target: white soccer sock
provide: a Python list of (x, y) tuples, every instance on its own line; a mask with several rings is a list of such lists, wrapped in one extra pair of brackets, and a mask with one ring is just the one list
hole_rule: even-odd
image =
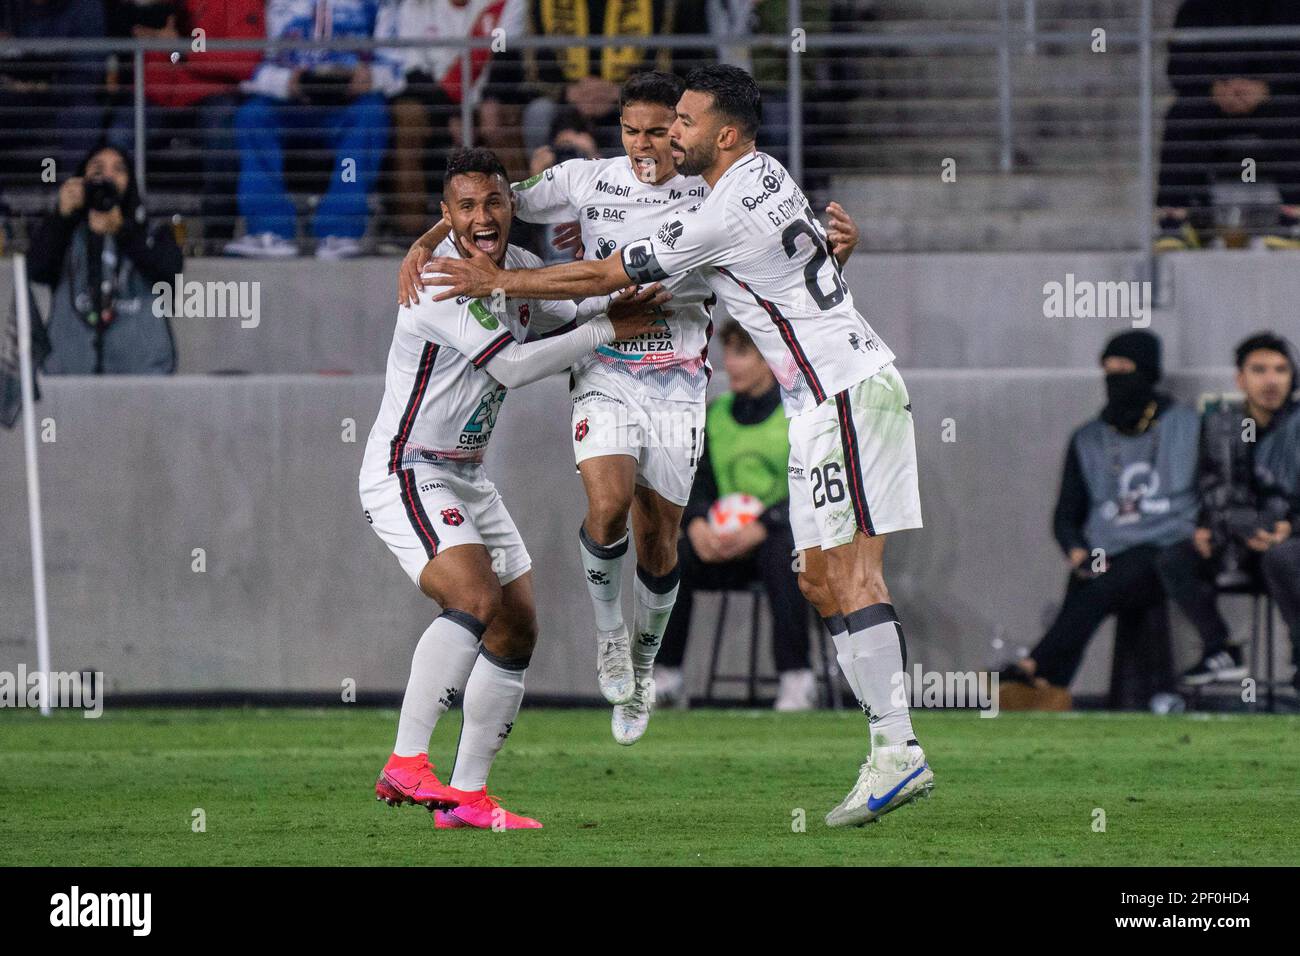
[(848, 636), (846, 620), (842, 614), (837, 614), (822, 618), (823, 623), (831, 637), (836, 650), (836, 660), (850, 687), (855, 699), (862, 707), (862, 695), (851, 662), (851, 653), (848, 648)]
[(674, 606), (677, 596), (680, 577), (679, 567), (675, 566), (664, 576), (652, 576), (638, 565), (633, 588), (635, 599), (632, 657), (635, 670), (642, 673), (651, 670)]
[(461, 790), (478, 791), (485, 787), (491, 766), (509, 734), (519, 711), (524, 692), (524, 675), (529, 659), (506, 659), (493, 656), (486, 649), (482, 649), (466, 684), (463, 708), (463, 723), (450, 785)]
[(485, 627), (469, 613), (447, 608), (423, 634), (414, 653), (407, 687), (403, 699), (394, 753), (399, 756), (408, 757), (427, 752), (431, 734), (438, 720), (462, 693), (478, 654), (478, 644)]
[(619, 540), (608, 546), (598, 544), (590, 537), (583, 526), (580, 530), (580, 554), (595, 615), (597, 630), (603, 633), (620, 630), (624, 624), (621, 602), (621, 572), (622, 560), (628, 549), (628, 538), (626, 534)]
[(902, 630), (892, 604), (880, 603), (846, 614), (847, 638), (843, 643), (847, 652), (849, 668), (856, 679), (861, 702), (868, 716), (873, 747), (878, 743), (884, 746), (902, 745), (914, 739), (904, 685), (902, 681), (905, 664), (905, 648)]

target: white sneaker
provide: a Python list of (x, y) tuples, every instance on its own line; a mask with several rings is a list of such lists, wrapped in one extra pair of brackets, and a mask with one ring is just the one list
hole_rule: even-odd
[(866, 763), (861, 766), (857, 781), (843, 801), (826, 815), (825, 822), (830, 827), (860, 825), (870, 822), (918, 797), (928, 797), (934, 785), (934, 778), (920, 746), (901, 745), (890, 747), (876, 747)]
[(655, 703), (656, 693), (656, 682), (654, 676), (646, 675), (636, 677), (634, 694), (629, 702), (614, 706), (611, 721), (612, 732), (616, 742), (622, 745), (632, 745), (644, 735)]
[(264, 232), (257, 234), (248, 234), (225, 245), (223, 251), (225, 255), (252, 258), (286, 258), (298, 256), (298, 250), (296, 244), (271, 232)]
[(807, 711), (816, 708), (817, 700), (815, 678), (812, 669), (801, 669), (780, 672), (779, 677), (779, 691), (774, 707), (775, 711)]
[(324, 260), (338, 260), (357, 257), (362, 254), (362, 247), (358, 240), (345, 237), (329, 236), (319, 242), (315, 252), (316, 258)]
[(629, 636), (625, 626), (613, 632), (597, 632), (598, 680), (602, 694), (610, 704), (623, 704), (629, 702), (636, 691)]
[(656, 665), (654, 673), (656, 697), (656, 707), (672, 706), (681, 709), (686, 709), (690, 706), (684, 683), (684, 674), (681, 668), (668, 667)]

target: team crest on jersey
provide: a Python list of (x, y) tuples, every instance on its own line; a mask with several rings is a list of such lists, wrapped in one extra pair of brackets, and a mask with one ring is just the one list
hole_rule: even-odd
[(584, 418), (575, 425), (574, 440), (580, 442), (585, 438), (589, 431), (588, 419)]
[(530, 320), (530, 306), (526, 303), (522, 303), (518, 309), (518, 317), (521, 325), (527, 327)]
[(495, 330), (499, 327), (499, 323), (486, 304), (480, 299), (475, 299), (469, 303), (469, 310), (471, 314), (482, 327), (490, 331)]
[(464, 519), (462, 514), (458, 508), (448, 508), (441, 511), (441, 516), (444, 524), (451, 526), (458, 526), (463, 524)]
[(681, 220), (675, 220), (674, 222), (663, 224), (658, 232), (657, 237), (658, 241), (668, 248), (673, 249), (677, 240), (682, 235), (683, 227)]

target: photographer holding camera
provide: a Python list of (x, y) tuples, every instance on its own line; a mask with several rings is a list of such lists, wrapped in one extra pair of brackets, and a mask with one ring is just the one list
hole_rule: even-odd
[(1168, 548), (1157, 560), (1157, 569), (1167, 591), (1196, 627), (1203, 643), (1203, 657), (1181, 678), (1187, 686), (1201, 686), (1217, 681), (1237, 681), (1247, 676), (1240, 647), (1231, 643), (1229, 630), (1217, 606), (1218, 589), (1254, 585), (1267, 588), (1285, 615), (1294, 643), (1300, 628), (1300, 538), (1292, 537), (1300, 524), (1293, 463), (1300, 451), (1296, 439), (1295, 365), (1285, 340), (1268, 331), (1246, 338), (1236, 349), (1237, 387), (1245, 396), (1242, 402), (1220, 402), (1207, 408), (1202, 419), (1197, 482), (1201, 506), (1193, 539)]
[(149, 233), (127, 155), (107, 145), (92, 152), (76, 174), (60, 186), (57, 208), (45, 218), (35, 232), (28, 255), (30, 280), (51, 286), (52, 296), (47, 329), (51, 350), (41, 368), (48, 374), (167, 374), (175, 371), (175, 348), (168, 319), (154, 315), (152, 287), (158, 280), (170, 283), (182, 268), (182, 254), (165, 223)]

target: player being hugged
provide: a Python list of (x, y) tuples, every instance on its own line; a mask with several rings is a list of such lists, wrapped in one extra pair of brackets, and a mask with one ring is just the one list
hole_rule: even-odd
[(503, 271), (488, 257), (476, 254), (466, 260), (433, 259), (432, 267), (446, 273), (451, 289), (441, 295), (480, 294), (500, 287), (508, 295), (566, 298), (607, 293), (631, 283), (648, 283), (696, 270), (729, 313), (748, 331), (780, 382), (790, 425), (789, 473), (791, 521), (801, 558), (800, 586), (822, 615), (835, 640), (838, 662), (869, 720), (870, 753), (850, 793), (825, 818), (830, 826), (865, 823), (931, 790), (934, 777), (914, 734), (906, 701), (895, 693), (906, 658), (902, 630), (883, 579), (883, 549), (886, 534), (922, 526), (910, 400), (892, 354), (856, 309), (824, 232), (798, 185), (775, 159), (756, 150), (754, 139), (762, 112), (754, 78), (740, 68), (711, 64), (688, 75), (670, 135), (677, 171), (702, 176), (712, 189), (707, 198), (683, 213), (670, 213), (651, 231), (606, 258), (539, 269)]
[[(574, 363), (571, 376), (572, 444), (589, 506), (579, 533), (579, 553), (595, 615), (598, 681), (603, 694), (613, 706), (612, 733), (617, 742), (631, 745), (645, 733), (654, 701), (653, 665), (676, 600), (679, 579), (677, 538), (704, 440), (705, 394), (711, 370), (707, 360), (713, 292), (698, 274), (688, 271), (665, 280), (673, 298), (673, 318), (661, 320), (648, 335), (597, 348)], [(570, 224), (583, 258), (596, 261), (646, 234), (668, 214), (683, 215), (706, 198), (710, 185), (698, 175), (684, 175), (676, 166), (668, 134), (685, 84), (677, 76), (649, 70), (629, 77), (620, 92), (620, 122), (625, 155), (601, 160), (570, 159), (513, 186), (519, 218), (529, 222)], [(420, 271), (448, 227), (442, 222), (416, 241), (403, 264), (399, 295), (407, 301), (418, 292)], [(636, 547), (635, 607), (631, 638), (623, 618), (621, 569), (628, 546), (628, 514)], [(856, 240), (856, 228), (838, 206), (829, 209), (842, 240), (836, 254), (847, 258)]]
[[(505, 811), (485, 789), (489, 769), (514, 724), (524, 692), (524, 676), (538, 635), (530, 557), (502, 499), (483, 471), (483, 458), (507, 390), (563, 370), (592, 349), (646, 334), (663, 315), (668, 293), (659, 286), (579, 303), (460, 296), (436, 301), (430, 292), (400, 309), (388, 358), (384, 398), (366, 448), (358, 487), (367, 519), (421, 590), (444, 609), (416, 645), (393, 752), (376, 783), (376, 797), (392, 804), (411, 802), (435, 810), (438, 827), (538, 828), (537, 821)], [(486, 149), (453, 152), (447, 165), (442, 211), (455, 232), (438, 250), (441, 256), (481, 255), (500, 268), (539, 266), (539, 258), (507, 243), (513, 213), (508, 179), (497, 157)], [(427, 754), (437, 720), (457, 699), (463, 700), (463, 725), (450, 784), (440, 782)], [(520, 344), (528, 332), (553, 332), (541, 341)]]

